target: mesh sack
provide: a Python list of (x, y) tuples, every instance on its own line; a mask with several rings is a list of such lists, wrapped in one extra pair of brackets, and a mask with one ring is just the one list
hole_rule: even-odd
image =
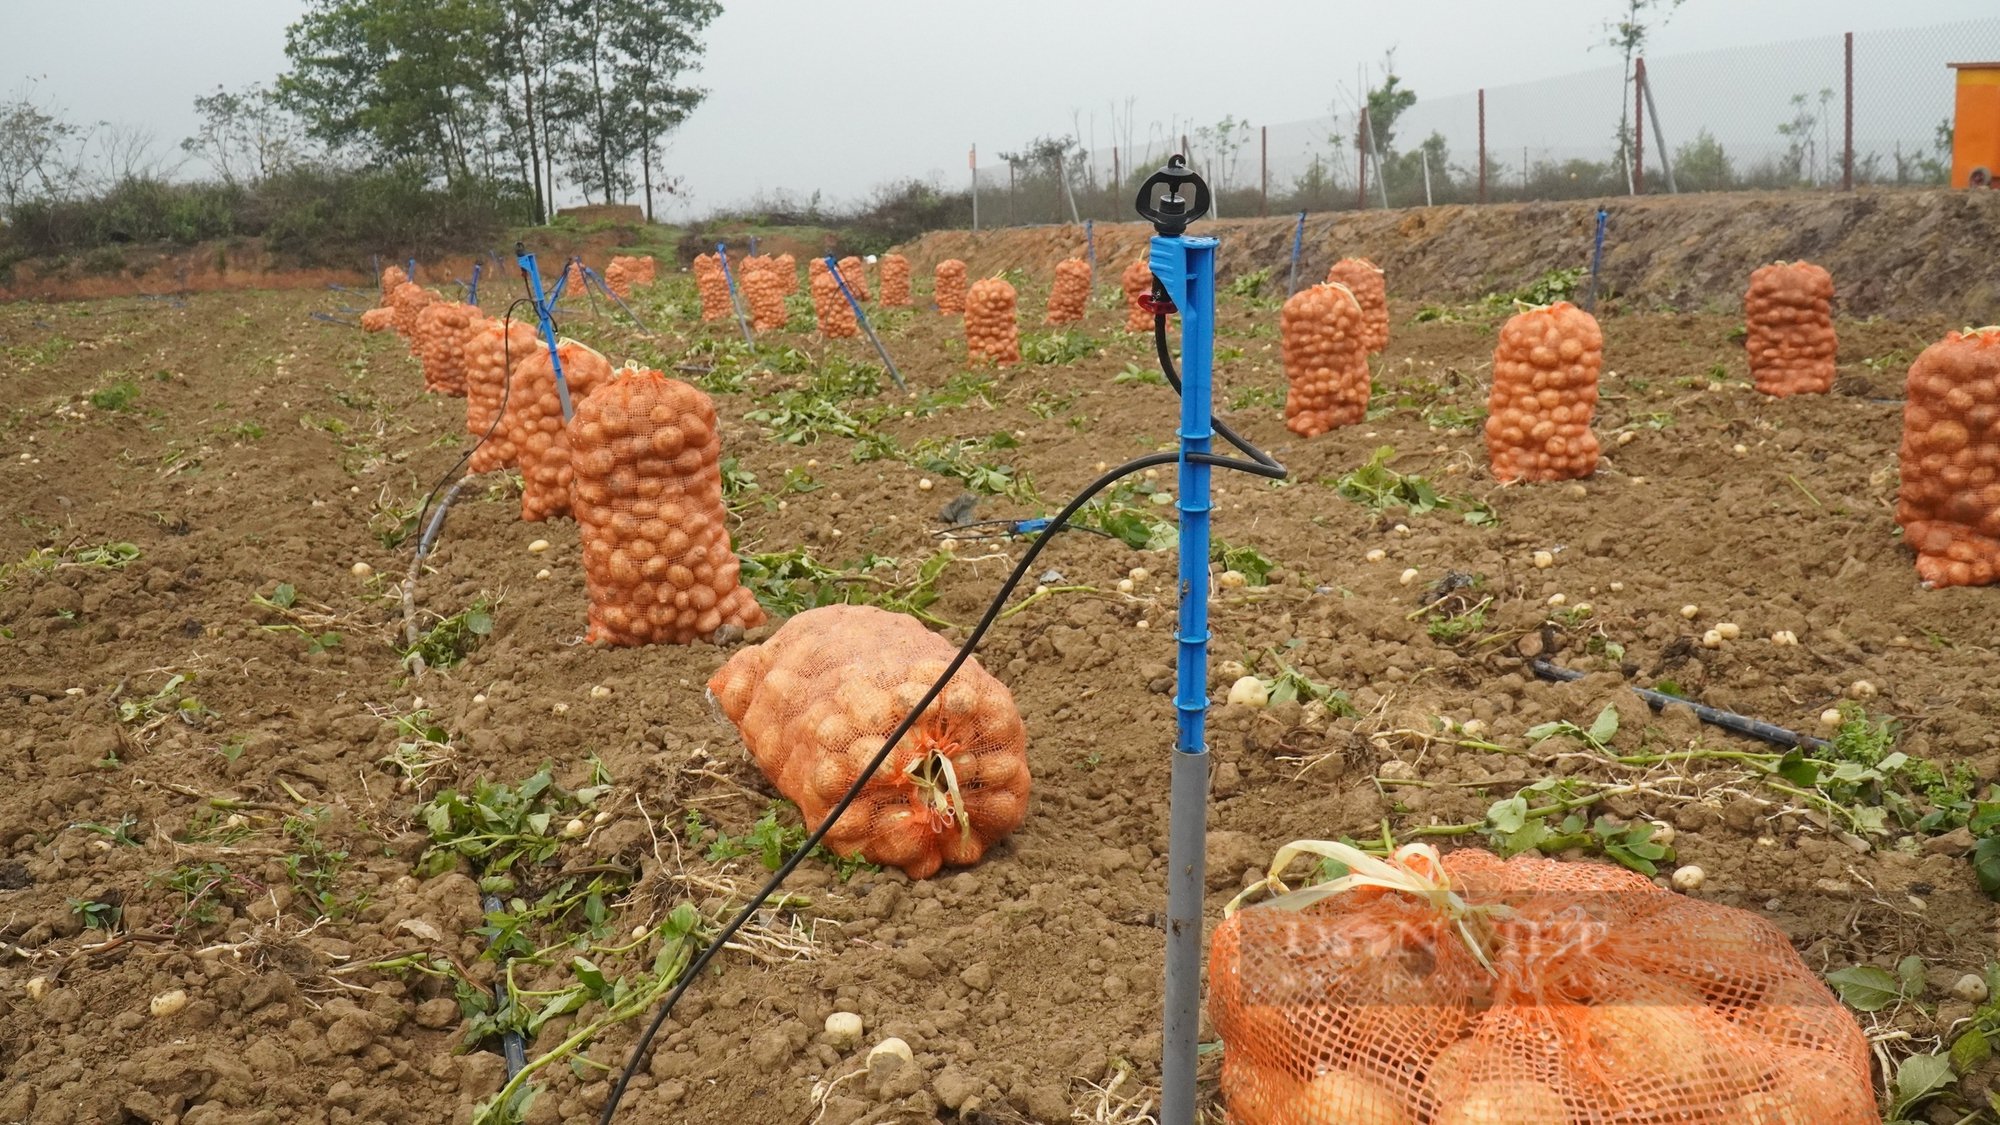
[(401, 266), (389, 265), (380, 272), (379, 285), (383, 305), (387, 307), (391, 296), (399, 285), (407, 283), (412, 280)]
[(1364, 314), (1353, 294), (1342, 284), (1323, 283), (1293, 294), (1281, 308), (1281, 356), (1289, 382), (1284, 411), (1287, 429), (1304, 437), (1315, 437), (1337, 427), (1364, 421), (1370, 393), (1370, 375), (1364, 338)]
[(1058, 263), (1047, 306), (1048, 323), (1074, 323), (1083, 320), (1091, 286), (1091, 276), (1089, 264), (1082, 259), (1071, 258)]
[(1002, 278), (992, 277), (973, 284), (967, 292), (964, 323), (969, 358), (985, 357), (1000, 365), (1016, 363), (1020, 360), (1015, 288)]
[(424, 308), (417, 316), (415, 336), (427, 391), (457, 397), (466, 394), (466, 346), (476, 324), (485, 318), (478, 306), (457, 302), (439, 301)]
[(573, 259), (567, 264), (565, 275), (567, 279), (564, 284), (565, 292), (573, 296), (582, 295), (586, 285), (586, 281), (583, 264), (580, 259)]
[(712, 637), (725, 625), (748, 630), (766, 619), (752, 592), (740, 584), (738, 560), (731, 551), (719, 469), (720, 443), (713, 404), (705, 393), (652, 369), (620, 368), (576, 406), (567, 431), (574, 473), (571, 506), (579, 527), (588, 598), (587, 641), (622, 646), (662, 643), (685, 644)]
[(697, 256), (693, 262), (693, 272), (701, 304), (702, 318), (705, 322), (728, 318), (733, 314), (727, 279), (717, 255), (710, 253)]
[(860, 257), (849, 256), (841, 259), (836, 263), (839, 272), (856, 301), (867, 301), (871, 299), (871, 293), (867, 281), (866, 265)]
[(602, 273), (606, 288), (621, 299), (631, 296), (634, 277), (630, 258), (619, 256), (611, 259)]
[(809, 263), (810, 287), (818, 331), (821, 335), (831, 338), (858, 337), (859, 331), (853, 309), (823, 259), (814, 258)]
[(509, 389), (508, 371), (545, 348), (536, 332), (527, 323), (501, 318), (486, 318), (470, 335), (466, 351), (467, 431), (478, 441), (467, 466), (471, 473), (482, 473), (515, 466), (517, 457), (510, 435), (512, 427), (500, 418), (503, 407), (511, 411), (517, 401)]
[(911, 267), (907, 258), (901, 254), (884, 254), (879, 260), (882, 305), (886, 307), (908, 308), (913, 306), (911, 283)]
[(1363, 313), (1363, 341), (1369, 354), (1379, 353), (1386, 348), (1389, 335), (1389, 320), (1383, 271), (1368, 259), (1348, 258), (1336, 262), (1329, 270), (1326, 281), (1345, 285), (1353, 294)]
[(966, 264), (958, 259), (948, 259), (938, 263), (934, 271), (934, 301), (942, 314), (959, 314), (965, 311), (968, 288)]
[(784, 327), (788, 318), (782, 282), (766, 260), (745, 269), (742, 276), (742, 287), (749, 307), (753, 328), (759, 332), (779, 330)]
[(1835, 380), (1836, 337), (1829, 310), (1834, 286), (1827, 270), (1807, 262), (1777, 262), (1754, 270), (1745, 296), (1746, 346), (1750, 368), (1758, 391), (1780, 397), (1801, 393), (1827, 393)]
[[(535, 522), (570, 514), (572, 464), (554, 369), (547, 347), (538, 347), (515, 367), (507, 421), (508, 437), (523, 475), (522, 520)], [(559, 337), (557, 351), (573, 411), (611, 375), (611, 364), (602, 354), (574, 340)]]
[[(1361, 856), (1349, 866), (1368, 883), (1339, 880), (1237, 911), (1216, 928), (1212, 940), (1208, 1008), (1225, 1048), (1221, 1087), (1234, 1125), (1859, 1125), (1877, 1125), (1865, 1035), (1773, 925), (1752, 913), (1676, 895), (1623, 868), (1462, 849), (1440, 859), (1428, 846), (1411, 845), (1387, 862)], [(1273, 876), (1300, 851), (1321, 852), (1329, 845), (1305, 842), (1280, 852)]]
[(1154, 315), (1143, 307), (1142, 301), (1151, 294), (1153, 281), (1148, 261), (1142, 257), (1129, 265), (1121, 274), (1121, 286), (1126, 299), (1126, 320), (1125, 327), (1128, 332), (1152, 333), (1154, 325)]
[(1496, 350), (1484, 432), (1493, 476), (1500, 482), (1564, 480), (1589, 476), (1596, 469), (1600, 444), (1589, 428), (1597, 399), (1603, 336), (1592, 315), (1564, 301), (1525, 311), (1510, 318), (1502, 328)]
[(394, 310), (387, 307), (377, 307), (365, 310), (360, 314), (359, 324), (363, 331), (373, 333), (388, 330), (394, 327)]
[(797, 265), (795, 257), (788, 252), (776, 256), (773, 260), (779, 274), (780, 279), (784, 284), (784, 291), (787, 296), (797, 293), (799, 289)]
[[(911, 617), (866, 606), (828, 605), (793, 616), (763, 644), (737, 652), (709, 682), (709, 690), (767, 778), (799, 808), (809, 828), (819, 826), (897, 725), (950, 664), (956, 648)], [(969, 659), (895, 749), (823, 841), (834, 853), (900, 868), (912, 878), (926, 878), (945, 866), (970, 865), (1024, 821), (1030, 785), (1025, 727), (1009, 689)]]
[(2000, 582), (2000, 326), (1950, 333), (1918, 355), (1907, 375), (1903, 433), (1899, 456), (1901, 481), (1895, 516), (1915, 554), (1918, 576), (1930, 586), (1983, 585)]
[(397, 286), (390, 296), (389, 304), (394, 316), (393, 326), (396, 332), (410, 342), (414, 350), (416, 319), (424, 308), (440, 300), (436, 295), (420, 286), (407, 282)]

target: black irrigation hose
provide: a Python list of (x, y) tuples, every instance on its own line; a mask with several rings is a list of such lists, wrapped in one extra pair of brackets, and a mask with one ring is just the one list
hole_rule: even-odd
[[(519, 1030), (509, 1029), (502, 1034), (502, 1052), (505, 1063), (506, 1080), (511, 1082), (526, 1065), (524, 1037)], [(497, 1012), (506, 1005), (507, 998), (507, 978), (508, 960), (503, 958), (499, 964), (493, 989)], [(498, 895), (487, 893), (482, 896), (482, 907), (487, 914), (498, 913), (505, 908)]]
[[(534, 304), (530, 296), (514, 299), (503, 314), (503, 392), (500, 404), (488, 429), (466, 453), (446, 471), (427, 496), (415, 522), (418, 527), (424, 527), (426, 517), (441, 490), (493, 435), (504, 418), (511, 393), (511, 326), (514, 309), (522, 303)], [(428, 554), (433, 540), (444, 522), (442, 509), (436, 521), (420, 539), (416, 556), (419, 561)], [(551, 316), (551, 330), (555, 330), (555, 322)]]
[[(709, 942), (686, 968), (638, 1040), (599, 1117), (600, 1125), (610, 1125), (632, 1078), (649, 1056), (651, 1044), (679, 1000), (712, 960), (816, 848), (911, 729), (973, 653), (1032, 566), (1038, 555), (1086, 504), (1124, 477), (1158, 466), (1178, 464), (1183, 456), (1178, 452), (1163, 452), (1135, 459), (1100, 476), (1069, 501), (1031, 543), (943, 673), (895, 727), (840, 800), (827, 811), (820, 824)], [(1187, 460), (1217, 468), (1231, 469), (1270, 479), (1282, 479), (1288, 474), (1284, 466), (1211, 417), (1212, 428), (1251, 460), (1209, 454), (1187, 454)], [(1163, 373), (1178, 393), (1181, 384), (1166, 343), (1165, 314), (1155, 313), (1155, 338)]]
[[(1635, 686), (1631, 689), (1654, 710), (1661, 710), (1670, 705), (1686, 705), (1702, 721), (1742, 735), (1777, 745), (1807, 749), (1825, 748), (1829, 745), (1825, 740), (1802, 734), (1756, 719), (1711, 707), (1677, 696)], [(1530, 668), (1538, 677), (1555, 682), (1573, 682), (1584, 678), (1584, 673), (1560, 667), (1541, 657), (1530, 659)]]

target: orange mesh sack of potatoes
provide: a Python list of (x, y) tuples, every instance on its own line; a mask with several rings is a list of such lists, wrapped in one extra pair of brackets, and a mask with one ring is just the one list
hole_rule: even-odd
[(967, 282), (968, 273), (965, 263), (956, 259), (948, 259), (938, 263), (934, 271), (934, 300), (941, 314), (956, 314), (965, 312), (968, 287)]
[(784, 293), (789, 296), (798, 292), (799, 286), (797, 263), (794, 255), (787, 253), (775, 256), (773, 262), (784, 285)]
[(488, 317), (469, 336), (466, 353), (467, 430), (479, 443), (471, 455), (467, 469), (473, 473), (483, 473), (517, 465), (517, 456), (510, 435), (513, 427), (501, 417), (503, 408), (510, 413), (518, 404), (517, 387), (510, 389), (509, 369), (517, 370), (526, 359), (546, 348), (533, 328), (522, 321)]
[(1834, 286), (1827, 270), (1807, 262), (1777, 262), (1754, 270), (1745, 297), (1746, 349), (1756, 387), (1761, 392), (1780, 397), (1801, 393), (1827, 393), (1835, 380), (1836, 337), (1829, 312)]
[(911, 286), (911, 267), (907, 258), (899, 254), (884, 254), (879, 261), (881, 288), (881, 302), (883, 306), (906, 308), (913, 306)]
[[(507, 422), (508, 435), (523, 477), (522, 520), (535, 522), (571, 514), (572, 460), (555, 379), (555, 368), (546, 346), (537, 348), (516, 366)], [(573, 411), (611, 375), (611, 364), (602, 354), (574, 340), (559, 337), (557, 351)]]
[(571, 504), (579, 528), (588, 597), (587, 642), (624, 646), (663, 643), (686, 644), (713, 637), (724, 625), (746, 630), (766, 620), (751, 591), (739, 583), (739, 562), (731, 550), (719, 468), (720, 446), (713, 403), (702, 391), (648, 368), (620, 368), (577, 404), (567, 432), (574, 477)]
[(1918, 576), (1930, 586), (1985, 585), (2000, 582), (2000, 326), (1952, 333), (1920, 354), (1908, 371), (1900, 462), (1901, 484), (1895, 516), (1915, 553)]
[(621, 256), (611, 258), (603, 273), (606, 288), (620, 298), (630, 297), (632, 289), (633, 276), (629, 258)]
[(394, 328), (395, 311), (387, 307), (377, 307), (365, 310), (360, 314), (359, 325), (365, 332), (374, 333)]
[(701, 304), (702, 318), (705, 322), (728, 318), (733, 315), (727, 280), (718, 256), (712, 253), (699, 255), (694, 259), (692, 268)]
[(436, 295), (420, 286), (406, 282), (396, 287), (390, 298), (389, 305), (394, 315), (394, 330), (414, 345), (417, 318), (424, 308), (440, 300)]
[(1493, 477), (1500, 482), (1564, 480), (1589, 476), (1597, 466), (1600, 444), (1589, 428), (1598, 396), (1598, 378), (1602, 363), (1602, 334), (1594, 317), (1566, 301), (1517, 313), (1503, 326), (1495, 354), (1485, 433)]
[[(828, 605), (793, 616), (764, 643), (738, 652), (713, 676), (708, 688), (767, 778), (799, 807), (807, 825), (816, 829), (954, 657), (955, 647), (911, 617), (866, 606)], [(903, 738), (823, 841), (832, 852), (900, 868), (912, 878), (927, 878), (944, 866), (969, 866), (1024, 821), (1030, 785), (1024, 724), (1009, 689), (969, 659)]]
[(379, 280), (380, 291), (383, 305), (387, 307), (391, 296), (398, 286), (407, 283), (412, 280), (401, 266), (389, 265), (382, 270)]
[(1354, 296), (1343, 284), (1323, 283), (1298, 292), (1286, 301), (1281, 310), (1281, 355), (1289, 383), (1285, 407), (1286, 428), (1308, 439), (1339, 427), (1364, 421), (1371, 388), (1365, 341), (1365, 314)]
[(1057, 264), (1047, 308), (1048, 323), (1074, 323), (1083, 320), (1091, 288), (1090, 267), (1085, 260), (1072, 258)]
[(965, 323), (968, 357), (984, 357), (999, 365), (1019, 363), (1020, 355), (1016, 310), (1017, 296), (1014, 287), (1002, 278), (994, 277), (975, 282), (966, 293)]
[(809, 262), (810, 286), (818, 331), (821, 335), (831, 338), (842, 338), (859, 336), (859, 330), (853, 309), (823, 259), (814, 258)]
[(427, 391), (452, 396), (462, 396), (466, 393), (465, 380), (466, 345), (473, 328), (485, 315), (478, 307), (460, 302), (439, 301), (424, 308), (417, 316), (415, 335)]
[(565, 293), (573, 297), (582, 296), (586, 287), (586, 280), (584, 272), (584, 265), (580, 259), (573, 259), (567, 264), (566, 272)]
[(1154, 327), (1154, 315), (1146, 310), (1141, 302), (1152, 293), (1153, 279), (1147, 259), (1141, 258), (1128, 265), (1121, 275), (1121, 284), (1126, 300), (1126, 331), (1138, 333), (1151, 333)]
[(761, 332), (783, 329), (788, 319), (782, 283), (775, 271), (766, 264), (761, 263), (745, 269), (742, 278), (742, 287), (746, 297), (754, 329)]
[(856, 301), (867, 301), (871, 299), (871, 293), (867, 283), (866, 265), (860, 257), (848, 256), (839, 260), (837, 266), (841, 276)]
[(1408, 845), (1385, 861), (1338, 843), (1305, 840), (1280, 850), (1264, 887), (1283, 891), (1284, 868), (1300, 854), (1339, 860), (1350, 874), (1230, 912), (1212, 936), (1208, 1011), (1225, 1047), (1220, 1087), (1234, 1125), (1877, 1125), (1867, 1041), (1858, 1025), (1771, 923), (1750, 912), (1677, 895), (1622, 867), (1461, 849), (1441, 858), (1429, 845)]
[(1383, 271), (1368, 259), (1348, 258), (1337, 262), (1330, 268), (1326, 281), (1348, 286), (1363, 311), (1364, 342), (1369, 355), (1386, 349), (1389, 335), (1389, 322)]

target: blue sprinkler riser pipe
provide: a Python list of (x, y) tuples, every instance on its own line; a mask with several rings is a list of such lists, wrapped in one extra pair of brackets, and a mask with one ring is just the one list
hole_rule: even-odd
[[(537, 312), (540, 328), (551, 358), (560, 406), (565, 423), (573, 417), (573, 406), (559, 357), (551, 313), (552, 298), (545, 300), (535, 255), (521, 251), (517, 254), (517, 261), (530, 285), (532, 298)], [(559, 282), (557, 289), (558, 295), (561, 287)]]
[(746, 346), (754, 351), (754, 341), (749, 324), (744, 312), (728, 257), (725, 243), (718, 242), (716, 246), (716, 252), (722, 267), (732, 303), (732, 310), (739, 324)]
[(835, 258), (829, 255), (824, 259), (829, 271), (856, 318), (857, 324), (873, 345), (889, 374), (899, 389), (907, 390), (907, 384), (874, 331), (864, 311), (845, 282)]
[(466, 304), (477, 305), (477, 293), (482, 271), (483, 263), (475, 261), (472, 270), (471, 282), (468, 288)]
[(1094, 220), (1085, 220), (1086, 245), (1090, 280), (1093, 289), (1095, 282)]
[(1599, 286), (1599, 279), (1608, 215), (1608, 211), (1600, 207), (1596, 213), (1596, 222), (1588, 292), (1585, 309), (1594, 315)]
[(1291, 256), (1290, 273), (1288, 284), (1288, 296), (1297, 292), (1298, 267), (1301, 259), (1303, 236), (1306, 217), (1306, 212), (1303, 210), (1298, 213)]
[(608, 285), (594, 269), (585, 265), (582, 269), (587, 285), (593, 287), (621, 308), (645, 334), (652, 335), (651, 329), (639, 317), (617, 294), (608, 289)]
[(407, 279), (414, 284), (417, 280), (417, 259), (413, 256), (408, 259)]
[(1209, 760), (1205, 740), (1207, 692), (1211, 468), (1188, 456), (1212, 452), (1212, 377), (1216, 239), (1184, 236), (1152, 238), (1149, 265), (1181, 315), (1181, 415), (1176, 507), (1179, 513), (1179, 611), (1175, 705), (1178, 730), (1171, 762), (1166, 966), (1163, 1039), (1161, 1125), (1193, 1125), (1199, 1021)]

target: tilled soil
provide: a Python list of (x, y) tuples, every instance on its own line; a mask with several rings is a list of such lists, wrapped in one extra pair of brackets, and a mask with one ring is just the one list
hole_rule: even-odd
[[(750, 835), (775, 798), (702, 692), (728, 653), (713, 646), (607, 650), (582, 645), (584, 592), (574, 523), (520, 524), (517, 488), (496, 474), (461, 496), (415, 595), (422, 626), (490, 601), (492, 626), (461, 663), (413, 679), (401, 659), (400, 584), (412, 550), (402, 516), (466, 451), (462, 401), (430, 398), (401, 342), (307, 319), (331, 298), (289, 291), (0, 308), (7, 495), (0, 685), (6, 788), (0, 795), (0, 1122), (463, 1122), (505, 1077), (494, 1038), (469, 1047), (451, 975), (493, 981), (472, 868), (422, 878), (422, 801), (444, 788), (522, 781), (544, 764), (570, 789), (610, 779), (548, 863), (524, 868), (528, 901), (570, 872), (637, 870), (576, 939), (516, 968), (519, 988), (565, 988), (576, 952), (635, 983), (665, 940), (652, 928), (680, 901), (723, 918), (766, 874), (755, 855), (709, 859), (716, 838)], [(1892, 522), (1902, 371), (1945, 320), (1844, 321), (1837, 393), (1775, 401), (1753, 392), (1729, 315), (1635, 312), (1607, 317), (1599, 473), (1576, 484), (1500, 487), (1490, 480), (1477, 427), (1498, 315), (1477, 308), (1418, 324), (1400, 297), (1369, 421), (1305, 442), (1283, 429), (1274, 301), (1230, 296), (1223, 306), (1216, 399), (1222, 416), (1291, 468), (1282, 488), (1218, 473), (1216, 534), (1273, 562), (1268, 584), (1217, 590), (1212, 682), (1220, 700), (1232, 661), (1339, 689), (1353, 710), (1294, 702), (1214, 712), (1209, 919), (1292, 838), (1430, 833), (1443, 847), (1476, 842), (1487, 805), (1539, 780), (1635, 784), (1588, 812), (1673, 825), (1675, 861), (1706, 869), (1701, 895), (1769, 916), (1816, 970), (1922, 955), (1939, 989), (1993, 957), (1993, 915), (1957, 837), (1861, 836), (1723, 760), (1623, 767), (1569, 739), (1528, 740), (1535, 725), (1619, 713), (1612, 752), (1771, 749), (1645, 706), (1627, 687), (1667, 682), (1705, 702), (1802, 731), (1864, 679), (1912, 755), (2000, 776), (1992, 591), (1921, 589)], [(995, 627), (979, 659), (1012, 689), (1028, 724), (1035, 788), (1026, 825), (978, 866), (925, 881), (809, 860), (745, 944), (692, 986), (623, 1105), (628, 1122), (1098, 1121), (1157, 1082), (1175, 556), (1075, 533), (1052, 542), (1035, 567), (1044, 592)], [(845, 402), (874, 431), (906, 450), (923, 438), (976, 438), (1040, 498), (986, 496), (979, 517), (1042, 516), (1110, 463), (1171, 445), (1176, 404), (1107, 300), (1088, 314), (1097, 355), (969, 377), (956, 321), (925, 310), (880, 318), (909, 387)], [(762, 372), (717, 397), (726, 453), (762, 487), (739, 493), (738, 553), (808, 549), (832, 567), (890, 559), (844, 588), (911, 591), (958, 481), (895, 457), (859, 460), (848, 436), (787, 445), (747, 415), (813, 378)], [(697, 325), (678, 277), (638, 304), (658, 337), (578, 312), (564, 328), (620, 359), (720, 369), (686, 374), (726, 383), (730, 324)], [(624, 1021), (544, 1072), (529, 1122), (593, 1120), (641, 1022)], [(962, 638), (1024, 546), (999, 539), (960, 544), (923, 611)], [(1456, 503), (1421, 513), (1352, 503), (1332, 486), (1379, 450)], [(444, 730), (420, 775), (395, 764), (399, 718), (425, 709)], [(863, 361), (865, 344), (784, 333), (766, 344), (795, 369), (828, 353)], [(1949, 1001), (1888, 1021), (1922, 1041), (1970, 1009)], [(887, 1035), (908, 1041), (915, 1066), (866, 1066), (867, 1048)], [(531, 1058), (573, 1034), (594, 1008), (542, 1025)], [(858, 1046), (821, 1033), (840, 1009), (866, 1021)], [(1533, 655), (1588, 674), (1570, 685), (1536, 679)], [(1713, 649), (1698, 638), (1725, 620), (1741, 635)], [(1022, 297), (1033, 338), (1044, 292)]]

